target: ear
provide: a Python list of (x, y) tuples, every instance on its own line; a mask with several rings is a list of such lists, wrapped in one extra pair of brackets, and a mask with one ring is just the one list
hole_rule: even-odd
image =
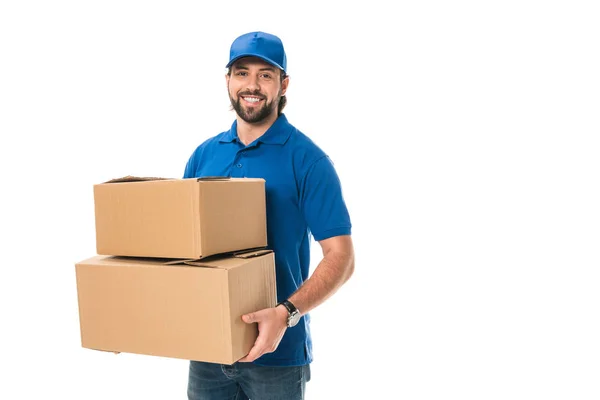
[(289, 75), (284, 78), (284, 79), (281, 84), (281, 94), (282, 96), (285, 95), (289, 84)]
[(230, 75), (228, 74), (225, 75), (227, 89), (229, 86)]

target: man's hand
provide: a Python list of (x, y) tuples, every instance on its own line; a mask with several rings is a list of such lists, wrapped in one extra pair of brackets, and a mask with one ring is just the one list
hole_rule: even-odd
[(288, 313), (286, 308), (282, 306), (260, 310), (256, 312), (247, 314), (242, 316), (242, 320), (247, 324), (258, 323), (258, 327), (259, 333), (254, 345), (246, 356), (238, 361), (241, 362), (251, 362), (259, 358), (264, 354), (274, 352), (277, 348), (287, 328), (287, 321)]

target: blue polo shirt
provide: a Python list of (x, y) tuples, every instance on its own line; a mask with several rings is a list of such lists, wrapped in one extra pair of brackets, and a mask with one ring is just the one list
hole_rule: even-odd
[[(265, 178), (268, 248), (274, 251), (276, 267), (277, 301), (285, 300), (302, 285), (309, 275), (310, 259), (310, 236), (319, 241), (332, 237), (351, 234), (351, 220), (343, 197), (339, 179), (331, 160), (313, 141), (289, 123), (285, 115), (281, 114), (271, 127), (260, 137), (246, 146), (237, 138), (237, 121), (234, 121), (230, 129), (205, 141), (194, 151), (186, 165), (184, 178), (215, 176)], [(309, 326), (310, 316), (305, 314), (296, 326), (287, 330), (276, 351), (262, 356), (254, 363), (269, 366), (288, 366), (303, 365), (312, 362), (312, 344)]]

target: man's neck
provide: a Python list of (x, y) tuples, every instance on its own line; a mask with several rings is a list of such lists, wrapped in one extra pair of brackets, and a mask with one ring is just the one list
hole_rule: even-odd
[(246, 146), (253, 142), (264, 134), (272, 125), (277, 119), (278, 115), (274, 113), (264, 120), (258, 123), (249, 123), (245, 121), (238, 116), (236, 116), (237, 120), (237, 134), (240, 141)]

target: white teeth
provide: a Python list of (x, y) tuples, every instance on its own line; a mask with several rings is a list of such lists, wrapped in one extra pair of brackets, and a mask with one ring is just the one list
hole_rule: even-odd
[(246, 101), (254, 103), (259, 101), (261, 99), (256, 98), (246, 97), (244, 97), (244, 101), (245, 99)]

